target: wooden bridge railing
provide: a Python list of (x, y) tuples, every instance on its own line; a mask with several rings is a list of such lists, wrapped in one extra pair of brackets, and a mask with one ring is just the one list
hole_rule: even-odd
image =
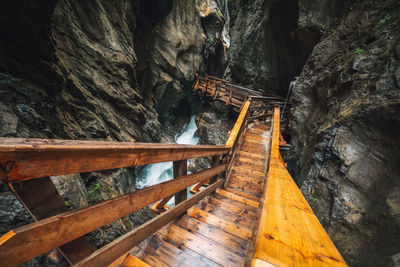
[(241, 108), (244, 102), (250, 98), (250, 96), (261, 96), (262, 94), (261, 92), (238, 86), (228, 83), (228, 81), (211, 76), (207, 75), (205, 76), (201, 76), (197, 75), (194, 85), (194, 91), (198, 90), (205, 94), (210, 95), (214, 100), (218, 99), (224, 102), (228, 105), (231, 105), (237, 108)]
[[(224, 146), (214, 146), (163, 144), (129, 143), (32, 139), (0, 138), (0, 179), (9, 185), (17, 195), (20, 187), (28, 187), (32, 181), (38, 180), (38, 193), (28, 199), (45, 206), (50, 205), (54, 199), (40, 199), (45, 196), (49, 196), (46, 192), (40, 193), (40, 186), (45, 191), (49, 179), (44, 177), (149, 164), (168, 161), (175, 161), (174, 165), (185, 166), (187, 159), (202, 157), (226, 155), (231, 149)], [(158, 216), (147, 224), (131, 232), (129, 241), (131, 246), (133, 241), (140, 242), (144, 236), (150, 235), (198, 201), (224, 183), (220, 179), (198, 194), (187, 200), (183, 196), (189, 186), (216, 176), (226, 170), (227, 164), (220, 165), (189, 175), (181, 171), (176, 171), (175, 179), (89, 206), (90, 207), (65, 212), (43, 219), (35, 215), (41, 207), (32, 207), (28, 203), (24, 203), (34, 217), (39, 221), (10, 231), (0, 238), (0, 266), (15, 266), (74, 240), (98, 228), (151, 204), (160, 199), (165, 198), (177, 193), (181, 198), (177, 197), (177, 206), (162, 217)], [(111, 260), (116, 259), (120, 252), (115, 250), (114, 246), (108, 246), (106, 250), (94, 253), (83, 261), (97, 262), (100, 266)], [(61, 253), (65, 256), (70, 263), (76, 263), (82, 259), (68, 255), (68, 251), (61, 249)], [(32, 191), (18, 196), (23, 200)], [(106, 253), (110, 258), (103, 259)]]
[[(140, 242), (219, 187), (223, 185), (224, 179), (219, 178), (220, 174), (224, 173), (231, 164), (241, 136), (245, 128), (250, 111), (251, 101), (247, 101), (243, 105), (237, 121), (230, 134), (225, 146), (180, 145), (172, 144), (125, 143), (113, 142), (30, 139), (8, 138), (0, 138), (0, 180), (9, 185), (37, 221), (33, 223), (10, 231), (0, 238), (0, 265), (15, 266), (58, 247), (60, 251), (70, 263), (79, 266), (103, 266), (113, 261), (133, 246)], [(40, 211), (40, 207), (35, 207), (23, 201), (43, 204), (56, 200), (62, 207), (62, 200), (48, 176), (52, 176), (150, 164), (168, 161), (173, 161), (174, 179), (80, 209), (66, 212), (65, 208), (46, 218), (35, 216)], [(161, 207), (175, 194), (176, 207), (172, 208), (92, 254), (86, 252), (76, 256), (83, 242), (75, 242), (84, 235), (98, 228), (158, 201), (157, 209)], [(212, 167), (194, 174), (187, 175), (187, 158), (212, 157)], [(197, 192), (193, 197), (186, 199), (188, 187), (197, 184), (198, 189), (206, 183), (211, 184), (205, 189)], [(50, 183), (52, 193), (48, 199), (43, 199), (38, 191), (42, 187), (48, 189)], [(31, 181), (37, 181), (35, 194), (24, 191), (21, 196), (21, 187), (30, 190)], [(72, 251), (65, 247), (69, 244), (73, 247)]]
[[(171, 221), (188, 210), (193, 205), (223, 185), (225, 178), (221, 178), (223, 172), (227, 178), (236, 152), (247, 124), (253, 120), (273, 115), (273, 127), (268, 175), (253, 257), (249, 258), (253, 266), (345, 265), (344, 261), (287, 171), (279, 150), (279, 144), (285, 143), (280, 133), (279, 106), (284, 105), (282, 98), (261, 96), (258, 92), (231, 85), (223, 80), (209, 76), (203, 77), (198, 76), (195, 87), (213, 94), (229, 104), (241, 108), (239, 116), (224, 146), (213, 146), (106, 142), (5, 138), (0, 138), (0, 182), (7, 183), (37, 221), (10, 231), (0, 238), (0, 266), (15, 266), (51, 250), (57, 248), (69, 263), (79, 266), (105, 266), (112, 262)], [(168, 161), (173, 161), (174, 178), (170, 180), (84, 208), (68, 211), (49, 176), (60, 175), (150, 164)], [(176, 206), (162, 212), (156, 217), (96, 251), (92, 253), (84, 235), (98, 228), (156, 202), (155, 210), (161, 209), (174, 194)], [(187, 158), (212, 157), (211, 168), (187, 175)], [(197, 191), (187, 200), (187, 188), (196, 184)], [(209, 184), (205, 189), (199, 190), (205, 183)], [(274, 107), (273, 113), (264, 111), (269, 109)]]
[(251, 264), (253, 266), (347, 266), (344, 260), (327, 234), (299, 189), (286, 169), (281, 155), (279, 151), (280, 137), (280, 111), (279, 107), (274, 107), (271, 150), (269, 163), (269, 167), (262, 208), (261, 216), (258, 229), (255, 251)]

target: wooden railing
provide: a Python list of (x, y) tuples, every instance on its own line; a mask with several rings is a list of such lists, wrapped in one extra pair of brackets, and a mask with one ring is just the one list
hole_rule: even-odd
[[(134, 143), (104, 142), (100, 141), (82, 141), (6, 138), (0, 138), (0, 179), (9, 186), (37, 221), (33, 223), (10, 231), (0, 238), (0, 265), (15, 266), (58, 247), (58, 249), (70, 263), (79, 266), (103, 266), (111, 262), (179, 215), (183, 213), (194, 204), (224, 184), (224, 178), (219, 178), (231, 164), (243, 132), (247, 124), (247, 119), (250, 113), (251, 101), (243, 102), (241, 111), (225, 145), (220, 146)], [(173, 161), (174, 179), (80, 209), (69, 212), (48, 176), (52, 176), (142, 165), (168, 161)], [(161, 214), (148, 222), (93, 253), (90, 250), (87, 242), (82, 236), (98, 228), (156, 202), (154, 209), (159, 210)], [(212, 157), (212, 167), (194, 174), (187, 175), (187, 158)], [(162, 208), (174, 194), (176, 207), (166, 210)], [(196, 194), (187, 200), (187, 187), (197, 184)], [(44, 204), (57, 203), (50, 212), (43, 212), (48, 206)], [(200, 191), (199, 187), (209, 184), (207, 188)], [(47, 191), (41, 195), (40, 190)]]
[(229, 149), (223, 146), (211, 146), (164, 144), (142, 143), (134, 143), (91, 141), (58, 140), (38, 139), (0, 138), (0, 179), (8, 183), (43, 177), (67, 174), (111, 169), (125, 167), (144, 165), (161, 162), (172, 161), (178, 161), (187, 159), (226, 154)]
[(345, 262), (320, 223), (299, 189), (286, 169), (281, 155), (279, 151), (279, 145), (282, 140), (280, 133), (280, 110), (278, 106), (274, 108), (272, 139), (268, 173), (263, 202), (261, 216), (258, 229), (255, 251), (251, 264), (253, 266), (346, 266)]
[[(230, 155), (229, 160), (227, 163), (227, 170), (226, 177), (230, 177), (229, 176), (235, 155), (238, 148), (242, 140), (243, 134), (244, 131), (248, 123), (248, 119), (250, 112), (252, 104), (251, 100), (247, 100), (243, 105), (241, 109), (241, 111), (237, 120), (234, 126), (231, 131), (229, 136), (226, 142), (225, 146), (231, 148), (229, 155)], [(226, 185), (228, 181), (226, 179), (225, 184)]]
[(231, 105), (235, 107), (240, 108), (246, 100), (247, 100), (252, 96), (261, 96), (262, 94), (261, 92), (238, 86), (228, 83), (228, 81), (211, 76), (207, 75), (205, 76), (201, 76), (197, 75), (194, 85), (194, 91), (199, 90), (204, 94), (208, 94), (215, 100), (220, 100), (226, 103), (226, 105)]
[[(189, 175), (185, 173), (187, 159), (202, 157), (227, 155), (231, 148), (223, 146), (201, 146), (166, 144), (127, 143), (107, 142), (52, 140), (7, 138), (0, 138), (0, 179), (9, 185), (34, 217), (38, 221), (10, 231), (0, 238), (0, 266), (15, 266), (58, 247), (62, 246), (60, 251), (70, 263), (83, 264), (96, 262), (100, 265), (105, 265), (124, 253), (114, 249), (129, 241), (130, 245), (141, 241), (204, 197), (223, 184), (223, 179), (219, 179), (207, 188), (186, 201), (186, 190), (190, 186), (216, 176), (226, 170), (227, 165), (217, 163), (214, 167)], [(71, 211), (55, 212), (60, 214), (46, 218), (40, 215), (47, 205), (52, 205), (53, 201), (62, 201), (56, 190), (49, 187), (49, 178), (40, 178), (52, 176), (149, 164), (174, 160), (175, 179), (89, 206), (89, 207)], [(177, 193), (175, 208), (159, 216), (142, 226), (127, 234), (121, 242), (114, 242), (87, 257), (88, 253), (81, 254), (86, 258), (73, 256), (78, 252), (73, 247), (79, 247), (80, 242), (69, 248), (64, 245), (98, 228), (147, 206), (160, 199), (166, 198)], [(32, 192), (32, 182), (36, 183), (34, 187), (37, 192)], [(30, 202), (40, 203), (40, 206), (32, 206)], [(48, 194), (49, 188), (52, 193)]]
[[(69, 263), (78, 266), (106, 266), (177, 217), (186, 212), (189, 208), (227, 182), (235, 154), (241, 142), (244, 130), (251, 121), (271, 116), (273, 122), (268, 174), (260, 215), (259, 226), (251, 245), (248, 261), (253, 266), (347, 265), (326, 233), (288, 172), (279, 150), (279, 145), (287, 145), (280, 133), (280, 108), (284, 103), (281, 98), (252, 95), (257, 91), (247, 90), (240, 94), (236, 93), (237, 88), (218, 78), (208, 76), (197, 79), (196, 86), (202, 90), (212, 88), (211, 92), (218, 96), (219, 92), (227, 93), (226, 103), (235, 106), (240, 105), (240, 114), (224, 146), (132, 143), (6, 138), (0, 138), (0, 182), (8, 184), (37, 222), (11, 230), (0, 238), (0, 266), (15, 266), (42, 254), (57, 248)], [(173, 179), (84, 208), (69, 211), (49, 176), (95, 171), (157, 163), (173, 161)], [(152, 204), (155, 203), (152, 209), (160, 214), (156, 217), (103, 247), (93, 253), (84, 235), (98, 228)], [(187, 160), (201, 157), (212, 157), (211, 168), (187, 175)], [(167, 209), (163, 206), (175, 195), (175, 207)], [(187, 188), (192, 186), (194, 195), (187, 200)], [(204, 190), (199, 189), (208, 185)]]

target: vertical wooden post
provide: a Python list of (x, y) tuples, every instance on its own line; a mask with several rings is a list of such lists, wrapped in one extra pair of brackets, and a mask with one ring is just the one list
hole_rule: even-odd
[(214, 91), (214, 99), (213, 97), (214, 100), (217, 99), (218, 95), (219, 96), (220, 87), (219, 83), (216, 83), (216, 87)]
[[(173, 164), (173, 171), (174, 179), (182, 176), (187, 175), (187, 160), (183, 160), (179, 161), (174, 161)], [(187, 199), (187, 188), (175, 194), (175, 205), (177, 205), (183, 201)]]
[[(211, 163), (211, 167), (218, 167), (216, 166), (220, 165), (220, 156), (213, 156), (212, 159)], [(209, 183), (210, 185), (214, 183), (215, 181), (216, 183), (216, 181), (219, 176), (220, 175), (217, 175), (215, 176), (211, 178), (210, 177)]]
[[(67, 211), (68, 209), (53, 183), (49, 177), (35, 179), (9, 184), (14, 193), (28, 211), (36, 221), (44, 219)], [(68, 262), (72, 264), (77, 262), (88, 256), (93, 252), (89, 243), (85, 236), (83, 236), (59, 247), (58, 249)]]
[(229, 96), (228, 100), (226, 104), (229, 105), (231, 104), (232, 96), (232, 90), (230, 90), (229, 95)]

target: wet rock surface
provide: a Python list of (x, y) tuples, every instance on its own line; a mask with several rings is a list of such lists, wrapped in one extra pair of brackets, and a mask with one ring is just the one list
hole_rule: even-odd
[[(233, 127), (238, 115), (238, 112), (233, 111), (232, 107), (227, 106), (221, 102), (204, 102), (199, 112), (197, 113), (195, 121), (198, 128), (196, 134), (200, 137), (199, 144), (202, 145), (224, 145), (228, 138), (230, 132)], [(197, 172), (211, 167), (211, 158), (202, 158), (189, 161), (188, 171)]]
[(292, 144), (294, 148), (292, 157), (293, 161), (288, 163), (292, 173), (319, 219), (348, 263), (353, 266), (381, 266), (386, 260), (400, 251), (400, 211), (399, 207), (400, 169), (400, 145), (399, 140), (400, 120), (398, 114), (400, 107), (400, 67), (398, 59), (400, 52), (400, 19), (399, 15), (400, 7), (398, 1), (359, 1), (342, 14), (341, 19), (322, 37), (322, 41), (316, 45), (295, 86), (291, 99), (293, 106)]
[[(226, 11), (220, 1), (146, 1), (129, 1), (121, 0), (110, 2), (97, 0), (88, 2), (76, 1), (53, 1), (37, 3), (21, 0), (0, 3), (0, 34), (4, 42), (0, 42), (0, 137), (19, 137), (154, 142), (171, 140), (189, 120), (193, 107), (192, 80), (196, 72), (206, 68), (209, 56), (224, 57), (224, 50), (213, 49), (214, 45), (206, 44), (207, 36), (214, 36), (216, 47), (222, 42)], [(133, 191), (137, 172), (134, 167), (124, 169), (52, 178), (66, 203), (72, 209), (80, 207)], [(98, 248), (152, 217), (147, 208), (125, 217), (92, 233), (89, 237), (94, 247)], [(8, 188), (2, 185), (0, 196), (1, 210), (0, 235), (8, 230), (33, 221), (17, 200), (13, 197)], [(47, 264), (38, 258), (30, 263), (34, 265)], [(213, 68), (218, 68), (219, 61), (214, 61)], [(211, 8), (211, 12), (205, 13), (199, 9), (207, 10)], [(218, 22), (218, 27), (212, 26)]]
[[(200, 107), (191, 89), (193, 76), (197, 71), (222, 76), (227, 66), (225, 77), (234, 83), (285, 97), (289, 82), (299, 75), (292, 96), (292, 148), (288, 164), (294, 178), (337, 247), (351, 266), (395, 266), (399, 264), (400, 238), (400, 145), (399, 141), (400, 81), (400, 39), (399, 2), (394, 0), (331, 1), (201, 0), (181, 1), (177, 0), (103, 1), (58, 1), (36, 2), (20, 0), (0, 3), (0, 35), (4, 41), (0, 43), (0, 136), (151, 142), (172, 142), (194, 112), (200, 111), (196, 118), (201, 144), (224, 144), (237, 116), (221, 103)], [(71, 210), (133, 191), (139, 167), (56, 177), (51, 178)], [(0, 184), (0, 234), (31, 222), (32, 218), (5, 185)], [(96, 249), (153, 217), (146, 208), (103, 227), (88, 236)], [(210, 160), (192, 162), (189, 170), (196, 171), (209, 166)], [(40, 257), (30, 262), (27, 266), (50, 265), (46, 257)]]
[(208, 145), (224, 145), (228, 138), (229, 132), (233, 127), (238, 115), (238, 112), (233, 111), (232, 107), (227, 106), (221, 102), (205, 102), (196, 117), (196, 124), (198, 128), (198, 132), (200, 139), (199, 144)]
[(299, 42), (296, 33), (298, 10), (298, 4), (296, 0), (282, 1), (275, 1), (257, 0), (247, 1), (229, 1), (230, 19), (230, 23), (231, 47), (229, 51), (229, 62), (225, 77), (230, 80), (235, 84), (239, 84), (252, 89), (260, 89), (270, 94), (273, 93), (285, 97), (289, 83), (301, 70), (302, 66), (306, 60), (306, 56), (302, 55), (299, 46)]

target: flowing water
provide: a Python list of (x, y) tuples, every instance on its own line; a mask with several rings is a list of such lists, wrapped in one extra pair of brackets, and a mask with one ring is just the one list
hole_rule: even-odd
[[(173, 177), (172, 162), (164, 162), (162, 163), (150, 164), (143, 169), (139, 174), (137, 178), (137, 188), (141, 189), (146, 187), (166, 181), (171, 180)], [(184, 128), (181, 134), (175, 137), (175, 141), (179, 144), (187, 144), (196, 145), (199, 141), (199, 137), (194, 136), (196, 131), (197, 131), (197, 127), (195, 123), (195, 115), (193, 115), (190, 120), (190, 121)], [(166, 204), (169, 205), (174, 205), (174, 197)]]

